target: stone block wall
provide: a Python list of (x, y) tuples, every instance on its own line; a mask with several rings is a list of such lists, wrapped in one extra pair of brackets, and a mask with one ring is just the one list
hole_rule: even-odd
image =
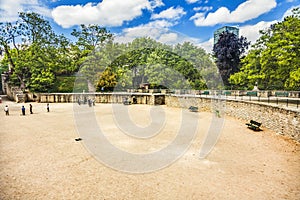
[(95, 100), (96, 103), (123, 103), (124, 99), (127, 98), (133, 103), (139, 104), (156, 105), (160, 105), (165, 104), (165, 95), (161, 94), (138, 93), (41, 93), (37, 94), (31, 94), (27, 95), (28, 99), (26, 100), (31, 101), (35, 101), (43, 103), (76, 103), (79, 98), (82, 102), (85, 99), (91, 99)]
[(249, 121), (252, 119), (262, 123), (262, 128), (265, 127), (274, 131), (278, 134), (285, 135), (295, 140), (300, 142), (300, 111), (294, 110), (290, 110), (286, 108), (283, 108), (266, 104), (253, 102), (230, 101), (226, 100), (226, 114), (232, 116), (236, 118), (243, 119)]
[(262, 123), (262, 129), (266, 128), (270, 129), (274, 131), (278, 134), (285, 135), (299, 142), (300, 142), (300, 110), (289, 110), (289, 109), (262, 103), (260, 102), (248, 102), (244, 101), (215, 99), (200, 97), (189, 97), (177, 95), (167, 95), (166, 98), (166, 105), (172, 107), (188, 108), (190, 106), (197, 106), (200, 112), (203, 111), (214, 112), (218, 111), (222, 115), (227, 115), (236, 118), (244, 120), (247, 122), (254, 120)]

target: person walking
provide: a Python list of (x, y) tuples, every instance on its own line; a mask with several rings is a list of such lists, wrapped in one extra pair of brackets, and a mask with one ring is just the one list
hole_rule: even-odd
[(30, 114), (33, 114), (32, 105), (33, 104), (29, 104), (30, 106)]
[(7, 104), (4, 109), (6, 116), (10, 115), (9, 114), (9, 108)]
[(21, 111), (22, 109), (22, 115), (25, 115), (25, 108), (23, 104)]
[(50, 112), (49, 103), (47, 103), (47, 112)]

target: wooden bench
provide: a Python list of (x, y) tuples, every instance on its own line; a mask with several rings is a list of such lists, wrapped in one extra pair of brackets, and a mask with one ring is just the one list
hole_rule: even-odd
[(289, 93), (287, 92), (275, 92), (275, 96), (278, 97), (288, 97), (289, 95)]
[(205, 91), (200, 94), (202, 95), (209, 95), (209, 91)]
[(249, 129), (251, 129), (255, 131), (261, 131), (260, 127), (262, 123), (257, 122), (253, 120), (250, 120), (250, 123), (246, 123), (246, 125), (247, 125)]
[(257, 91), (248, 91), (246, 95), (249, 96), (257, 96)]
[(191, 112), (198, 112), (198, 107), (192, 106), (190, 106), (189, 109)]
[(223, 95), (228, 96), (232, 95), (231, 94), (231, 91), (223, 91)]

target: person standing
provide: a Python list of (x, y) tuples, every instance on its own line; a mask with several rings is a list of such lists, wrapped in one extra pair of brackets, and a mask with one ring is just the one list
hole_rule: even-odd
[(49, 103), (47, 103), (47, 112), (50, 112)]
[(32, 108), (32, 104), (28, 104), (30, 105), (30, 114), (33, 114)]
[(9, 108), (7, 104), (4, 109), (6, 116), (10, 115), (9, 114)]
[(22, 115), (25, 115), (25, 108), (23, 104), (21, 111), (22, 109)]

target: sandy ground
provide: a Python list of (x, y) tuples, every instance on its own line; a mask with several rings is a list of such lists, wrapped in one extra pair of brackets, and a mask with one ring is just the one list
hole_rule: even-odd
[[(46, 104), (33, 103), (34, 114), (29, 115), (29, 103), (24, 104), (27, 109), (26, 116), (20, 116), (22, 104), (18, 104), (11, 102), (3, 102), (0, 106), (0, 199), (139, 199), (265, 199), (300, 199), (300, 145), (297, 143), (278, 135), (267, 129), (261, 132), (254, 132), (246, 128), (245, 122), (227, 117), (219, 139), (212, 152), (204, 159), (199, 159), (199, 152), (212, 118), (212, 113), (193, 113), (199, 121), (197, 134), (187, 152), (179, 159), (163, 169), (148, 173), (137, 174), (127, 173), (113, 169), (103, 164), (90, 154), (84, 145), (83, 140), (78, 142), (73, 139), (79, 137), (74, 121), (73, 104), (50, 104), (50, 112), (46, 113)], [(146, 153), (156, 151), (165, 146), (171, 141), (177, 131), (180, 109), (162, 107), (166, 114), (166, 122), (162, 132), (148, 139), (138, 140), (123, 134), (113, 122), (111, 105), (105, 104), (97, 104), (94, 108), (97, 119), (105, 135), (114, 146), (132, 153)], [(129, 112), (132, 120), (141, 127), (146, 127), (151, 119), (149, 112), (150, 106), (140, 105), (130, 105)], [(5, 116), (3, 109), (5, 104), (10, 105), (10, 116)]]

